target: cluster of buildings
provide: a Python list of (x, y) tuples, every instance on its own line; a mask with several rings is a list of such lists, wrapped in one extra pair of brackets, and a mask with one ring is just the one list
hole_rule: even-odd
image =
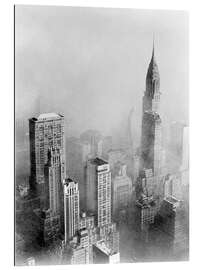
[(29, 119), (30, 151), (31, 170), (30, 179), (30, 193), (34, 198), (38, 198), (39, 206), (33, 210), (39, 221), (40, 231), (40, 242), (46, 247), (58, 239), (61, 239), (61, 261), (73, 264), (90, 263), (96, 263), (103, 255), (109, 261), (116, 263), (120, 261), (119, 248), (119, 234), (117, 230), (116, 225), (112, 220), (112, 186), (110, 166), (106, 161), (96, 156), (98, 149), (88, 149), (88, 155), (83, 159), (85, 176), (84, 178), (85, 188), (85, 202), (80, 210), (80, 199), (79, 184), (74, 180), (66, 176), (65, 140), (64, 127), (64, 118), (61, 114), (49, 113), (43, 114), (36, 118)]
[[(73, 167), (79, 164), (80, 168), (76, 169), (81, 182), (69, 175), (69, 161), (66, 162), (64, 116), (53, 113), (40, 114), (38, 118), (31, 118), (29, 122), (30, 162), (29, 196), (38, 203), (34, 203), (33, 211), (39, 222), (40, 240), (43, 246), (47, 246), (60, 238), (60, 257), (61, 263), (79, 264), (96, 263), (116, 263), (120, 262), (119, 235), (117, 226), (123, 215), (135, 232), (146, 244), (149, 240), (149, 235), (152, 225), (168, 235), (169, 239), (174, 244), (180, 245), (180, 239), (184, 239), (181, 220), (182, 210), (182, 201), (185, 199), (181, 191), (182, 185), (188, 186), (188, 127), (175, 124), (171, 130), (173, 145), (170, 149), (179, 157), (178, 168), (165, 173), (165, 165), (166, 159), (162, 141), (162, 120), (160, 114), (160, 80), (158, 68), (155, 58), (153, 47), (152, 57), (148, 69), (146, 79), (146, 88), (143, 98), (143, 107), (141, 137), (141, 145), (136, 151), (131, 135), (129, 139), (131, 146), (128, 156), (129, 164), (126, 164), (126, 152), (121, 149), (111, 149), (112, 143), (112, 137), (102, 137), (94, 131), (88, 131), (81, 135), (80, 141), (73, 138), (68, 148)], [(20, 191), (24, 195), (29, 191), (21, 186)], [(81, 156), (80, 163), (76, 162), (77, 151)], [(178, 149), (181, 143), (182, 148)]]

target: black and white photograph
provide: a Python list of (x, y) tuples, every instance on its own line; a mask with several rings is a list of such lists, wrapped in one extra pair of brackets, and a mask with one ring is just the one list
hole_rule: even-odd
[(189, 83), (189, 13), (183, 10), (88, 7), (29, 5), (14, 5), (14, 51), (15, 125), (14, 234), (14, 254), (16, 266), (66, 265), (134, 263), (189, 261)]

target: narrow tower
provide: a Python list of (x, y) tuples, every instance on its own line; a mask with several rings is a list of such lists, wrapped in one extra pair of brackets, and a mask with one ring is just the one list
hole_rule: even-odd
[[(146, 79), (146, 89), (144, 93), (143, 100), (143, 110), (142, 123), (141, 146), (141, 161), (140, 163), (141, 167), (141, 171), (145, 169), (152, 169), (154, 176), (160, 175), (161, 165), (161, 155), (162, 151), (161, 142), (161, 119), (159, 114), (160, 96), (161, 95), (160, 88), (160, 78), (157, 64), (155, 60), (154, 44), (153, 46), (152, 55), (150, 63), (148, 69)], [(158, 184), (157, 180), (154, 184), (156, 187)], [(156, 176), (155, 179), (159, 179)]]

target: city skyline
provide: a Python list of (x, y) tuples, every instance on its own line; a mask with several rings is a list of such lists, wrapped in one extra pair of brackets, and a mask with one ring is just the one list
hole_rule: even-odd
[[(172, 121), (176, 120), (188, 123), (188, 87), (187, 18), (184, 12), (157, 11), (118, 9), (98, 9), (59, 7), (42, 7), (16, 6), (16, 69), (16, 118), (27, 118), (40, 112), (48, 112), (52, 111), (59, 112), (66, 116), (68, 132), (71, 136), (77, 136), (84, 130), (93, 128), (104, 131), (104, 135), (120, 132), (131, 108), (135, 106), (135, 117), (140, 126), (140, 121), (142, 112), (141, 101), (144, 88), (145, 72), (151, 57), (152, 46), (154, 34), (156, 57), (160, 67), (162, 99), (161, 108), (163, 118)], [(169, 105), (173, 100), (173, 96), (180, 100), (172, 111)], [(31, 97), (33, 101), (32, 106), (26, 106), (27, 102)], [(81, 20), (84, 26), (79, 28)], [(61, 95), (57, 95), (60, 87)], [(108, 122), (104, 121), (108, 114)], [(87, 102), (80, 102), (87, 100), (87, 94), (89, 98)], [(170, 49), (166, 44), (171, 44)], [(54, 25), (52, 19), (54, 15)], [(19, 98), (23, 95), (24, 99)]]
[[(114, 263), (147, 261), (188, 260), (189, 252), (189, 167), (188, 134), (187, 115), (187, 92), (167, 92), (172, 85), (178, 85), (185, 78), (182, 88), (187, 89), (187, 57), (179, 63), (177, 59), (172, 59), (174, 66), (174, 72), (164, 76), (162, 89), (162, 71), (165, 65), (171, 66), (166, 60), (173, 56), (168, 53), (162, 57), (163, 48), (153, 39), (151, 43), (151, 57), (144, 72), (144, 79), (137, 65), (145, 62), (141, 56), (139, 64), (132, 56), (130, 62), (123, 62), (116, 48), (114, 52), (108, 51), (111, 65), (104, 68), (106, 54), (102, 55), (101, 45), (107, 43), (112, 49), (118, 33), (123, 33), (120, 39), (122, 46), (118, 49), (128, 48), (129, 43), (122, 44), (124, 36), (130, 42), (133, 27), (123, 32), (126, 20), (133, 18), (144, 24), (139, 33), (145, 37), (142, 42), (151, 35), (150, 21), (156, 18), (153, 26), (161, 31), (160, 45), (166, 35), (173, 40), (177, 36), (168, 29), (165, 34), (167, 18), (181, 18), (181, 23), (175, 21), (170, 25), (178, 32), (180, 26), (187, 29), (186, 14), (181, 12), (128, 10), (110, 9), (67, 8), (61, 9), (54, 7), (49, 9), (51, 17), (42, 16), (47, 7), (35, 7), (21, 6), (23, 12), (30, 15), (34, 25), (41, 24), (40, 15), (44, 25), (39, 28), (52, 36), (52, 30), (48, 31), (50, 22), (57, 21), (55, 31), (57, 28), (58, 14), (65, 15), (69, 12), (70, 20), (78, 19), (80, 28), (75, 27), (77, 23), (70, 28), (77, 38), (70, 39), (71, 44), (77, 40), (79, 34), (89, 32), (80, 44), (74, 46), (79, 58), (83, 49), (83, 55), (89, 62), (88, 66), (81, 61), (77, 63), (77, 67), (86, 69), (85, 77), (76, 77), (77, 69), (67, 74), (78, 81), (76, 97), (68, 88), (65, 95), (61, 87), (64, 78), (69, 80), (56, 68), (61, 56), (68, 57), (61, 47), (57, 55), (47, 55), (46, 48), (52, 49), (52, 42), (46, 47), (41, 46), (39, 51), (30, 50), (32, 56), (45, 52), (44, 56), (47, 60), (54, 61), (56, 65), (46, 66), (47, 70), (40, 73), (40, 69), (29, 68), (23, 76), (24, 80), (29, 80), (29, 71), (33, 76), (31, 81), (36, 79), (34, 73), (38, 74), (37, 82), (53, 84), (49, 93), (40, 89), (40, 95), (30, 100), (30, 109), (35, 111), (34, 115), (29, 115), (29, 138), (25, 133), (24, 119), (16, 118), (17, 123), (16, 136), (17, 140), (16, 193), (16, 263), (21, 265), (62, 264)], [(131, 96), (131, 74), (136, 71), (135, 84), (139, 87), (138, 81), (143, 79), (142, 99), (138, 99), (139, 93), (134, 89), (136, 100)], [(99, 54), (94, 58), (91, 51), (87, 54), (85, 42), (90, 42)], [(98, 38), (98, 32), (103, 33), (103, 42), (95, 43)], [(18, 115), (22, 114), (19, 108), (18, 89), (16, 98)], [(103, 24), (97, 25), (99, 17), (108, 19)], [(178, 76), (178, 64), (182, 67), (183, 77)], [(172, 122), (167, 111), (173, 113), (176, 121)], [(21, 63), (16, 75), (21, 73), (25, 65)], [(97, 85), (95, 93), (91, 87), (92, 79)], [(26, 47), (26, 42), (18, 32), (17, 36)], [(134, 62), (137, 66), (136, 70), (126, 64)], [(76, 62), (75, 54), (71, 53), (73, 67)], [(87, 25), (90, 19), (95, 20), (95, 26)], [(55, 92), (56, 76), (59, 89)], [(103, 56), (104, 62), (98, 63), (98, 59)], [(129, 52), (122, 56), (127, 58), (132, 54)], [(117, 84), (116, 88), (110, 91), (109, 87)], [(117, 69), (112, 68), (117, 58)], [(182, 108), (179, 104), (178, 98), (182, 98)], [(163, 99), (168, 95), (167, 106)], [(125, 93), (121, 91), (122, 86), (126, 86)], [(53, 36), (55, 40), (59, 37), (56, 32)], [(80, 132), (76, 131), (81, 120)], [(30, 98), (31, 91), (23, 100)], [(158, 27), (159, 20), (165, 23)], [(142, 113), (138, 113), (137, 108), (142, 108)], [(92, 71), (95, 76), (88, 79)], [(18, 85), (20, 77), (17, 76), (16, 84)], [(117, 78), (119, 69), (122, 76)], [(25, 157), (30, 153), (29, 162)], [(39, 57), (34, 60), (39, 64)], [(92, 63), (97, 69), (92, 70)], [(168, 46), (172, 53), (174, 48)], [(54, 76), (50, 75), (55, 68)], [(64, 19), (62, 15), (59, 25)], [(64, 112), (64, 104), (68, 108)], [(95, 75), (99, 71), (101, 76)], [(70, 99), (66, 99), (69, 92)], [(187, 39), (187, 34), (182, 36)], [(43, 43), (43, 38), (38, 40)], [(172, 98), (177, 101), (172, 103)], [(16, 59), (20, 59), (18, 53)], [(72, 134), (74, 128), (76, 133)]]

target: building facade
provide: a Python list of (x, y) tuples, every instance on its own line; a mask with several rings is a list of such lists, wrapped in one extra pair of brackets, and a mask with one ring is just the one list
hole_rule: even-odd
[(63, 185), (62, 183), (64, 179), (63, 178), (63, 166), (61, 162), (61, 150), (57, 148), (52, 147), (48, 152), (48, 161), (45, 167), (45, 207), (46, 209), (50, 209), (52, 211), (53, 215), (57, 214), (61, 214), (63, 207)]
[(87, 211), (93, 212), (95, 214), (95, 218), (96, 226), (100, 227), (110, 223), (111, 221), (111, 174), (108, 162), (98, 158), (95, 158), (88, 161), (86, 166), (85, 185), (86, 203), (86, 207)]
[(79, 228), (79, 194), (78, 183), (68, 178), (69, 179), (65, 179), (64, 184), (64, 217), (65, 237), (65, 243), (66, 243), (71, 239), (72, 239), (75, 234)]
[(53, 113), (45, 113), (47, 114), (42, 114), (37, 118), (33, 118), (29, 119), (29, 126), (30, 148), (30, 162), (31, 166), (30, 181), (30, 186), (31, 190), (39, 196), (44, 195), (45, 182), (44, 167), (48, 161), (48, 151), (51, 147), (55, 147), (61, 150), (61, 154), (62, 178), (64, 178), (66, 170), (65, 167), (65, 151), (64, 128), (64, 118), (62, 115)]
[(118, 213), (118, 211), (126, 209), (128, 206), (131, 200), (132, 192), (132, 180), (127, 176), (126, 171), (126, 165), (121, 165), (120, 169), (118, 173), (112, 180), (112, 209), (113, 215), (114, 215)]

